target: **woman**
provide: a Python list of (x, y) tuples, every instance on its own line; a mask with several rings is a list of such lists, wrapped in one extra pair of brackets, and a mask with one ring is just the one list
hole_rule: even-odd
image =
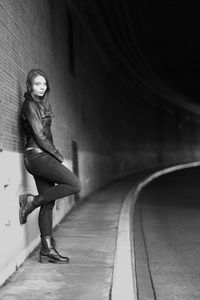
[(20, 224), (26, 223), (28, 215), (36, 208), (40, 206), (38, 221), (40, 231), (41, 243), (41, 248), (39, 254), (39, 262), (68, 263), (70, 258), (60, 255), (56, 248), (56, 243), (52, 235), (52, 211), (55, 204), (55, 200), (81, 191), (81, 183), (78, 177), (73, 174), (67, 167), (67, 161), (59, 152), (54, 145), (51, 130), (52, 117), (55, 116), (50, 105), (47, 100), (50, 89), (48, 79), (45, 73), (39, 69), (32, 69), (28, 74), (26, 84), (27, 91), (23, 94), (25, 99), (22, 105), (21, 114), (22, 127), (26, 138), (26, 144), (24, 154), (24, 163), (28, 172), (33, 175), (37, 188), (39, 194), (35, 196), (31, 194), (21, 194), (19, 197), (19, 216)]

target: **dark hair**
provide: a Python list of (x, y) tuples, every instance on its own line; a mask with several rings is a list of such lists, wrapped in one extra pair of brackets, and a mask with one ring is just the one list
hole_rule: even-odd
[(25, 91), (29, 94), (31, 94), (32, 90), (33, 80), (36, 76), (40, 75), (44, 77), (46, 81), (47, 85), (47, 89), (43, 97), (42, 96), (42, 100), (45, 96), (47, 96), (50, 90), (49, 81), (45, 72), (40, 69), (34, 68), (36, 69), (31, 69), (28, 74), (27, 77), (26, 81), (26, 85), (27, 91)]
[(31, 94), (32, 90), (33, 81), (35, 77), (39, 75), (44, 77), (46, 81), (47, 87), (47, 88), (44, 95), (41, 98), (41, 102), (44, 107), (54, 116), (54, 114), (52, 110), (50, 105), (47, 100), (48, 100), (48, 96), (50, 91), (49, 81), (48, 78), (46, 74), (43, 70), (36, 68), (32, 69), (31, 69), (28, 73), (26, 81), (26, 87), (27, 91), (24, 94), (24, 98), (32, 98)]

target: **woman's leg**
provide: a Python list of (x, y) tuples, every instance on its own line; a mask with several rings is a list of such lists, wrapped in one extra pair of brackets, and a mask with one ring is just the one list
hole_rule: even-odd
[[(55, 200), (49, 202), (45, 205), (40, 206), (40, 209), (38, 217), (38, 223), (41, 235), (44, 236), (48, 236), (52, 235), (52, 214), (53, 208), (55, 204)], [(43, 193), (44, 191), (55, 185), (54, 183), (47, 180), (39, 176), (34, 175), (34, 177), (37, 188), (39, 194)]]
[(69, 169), (62, 164), (55, 158), (46, 152), (42, 153), (39, 153), (31, 157), (25, 156), (25, 164), (28, 172), (34, 175), (41, 177), (46, 180), (57, 184), (43, 191), (39, 194), (42, 194), (47, 202), (50, 202), (57, 199), (76, 193), (80, 192), (82, 186), (80, 181), (78, 177)]

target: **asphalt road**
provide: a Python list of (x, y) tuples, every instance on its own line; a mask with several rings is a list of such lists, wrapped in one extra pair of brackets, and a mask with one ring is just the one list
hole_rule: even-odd
[(174, 173), (166, 175), (154, 181), (144, 188), (139, 197), (137, 202), (134, 216), (136, 264), (136, 269), (138, 285), (138, 295), (140, 300), (154, 299), (163, 300), (189, 300), (200, 299), (200, 167), (183, 170), (180, 170)]

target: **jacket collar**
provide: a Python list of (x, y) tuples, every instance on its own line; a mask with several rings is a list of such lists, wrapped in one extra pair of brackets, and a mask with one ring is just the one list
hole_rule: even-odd
[(48, 106), (44, 105), (43, 101), (41, 100), (37, 100), (33, 99), (32, 95), (30, 93), (26, 92), (24, 94), (24, 98), (26, 99), (30, 99), (40, 104), (40, 108), (44, 111), (45, 115), (52, 117), (56, 117), (55, 116), (54, 112), (53, 112), (51, 107), (50, 104)]

